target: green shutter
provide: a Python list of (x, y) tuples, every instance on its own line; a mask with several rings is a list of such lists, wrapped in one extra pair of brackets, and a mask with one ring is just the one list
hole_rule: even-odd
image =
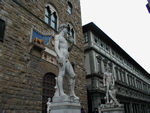
[(5, 28), (5, 21), (1, 20), (0, 21), (0, 41), (3, 41)]

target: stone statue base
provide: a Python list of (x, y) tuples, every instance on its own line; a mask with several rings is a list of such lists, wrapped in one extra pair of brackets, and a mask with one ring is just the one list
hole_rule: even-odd
[(125, 113), (124, 108), (125, 107), (121, 104), (122, 105), (118, 107), (114, 105), (111, 105), (107, 104), (109, 105), (105, 104), (101, 106), (103, 107), (101, 109), (102, 113)]
[(81, 107), (79, 103), (64, 102), (62, 102), (56, 103), (52, 102), (51, 106), (51, 110), (50, 113), (81, 113)]
[(52, 101), (50, 108), (51, 106), (51, 110), (50, 113), (81, 113), (81, 108), (80, 104), (79, 99), (75, 99), (74, 97), (65, 95), (63, 96), (57, 96), (59, 97), (54, 96), (53, 99), (53, 103)]

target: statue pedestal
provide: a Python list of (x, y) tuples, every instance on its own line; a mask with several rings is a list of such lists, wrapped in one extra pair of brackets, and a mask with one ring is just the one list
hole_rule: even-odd
[(62, 96), (58, 97), (53, 97), (53, 102), (51, 104), (51, 109), (50, 113), (81, 113), (81, 108), (80, 104), (79, 99), (76, 100), (72, 97), (66, 96), (60, 97)]
[(79, 103), (75, 103), (65, 102), (55, 103), (53, 102), (51, 106), (51, 110), (50, 113), (81, 113), (81, 107)]
[(124, 108), (124, 106), (122, 105), (119, 107), (117, 107), (109, 105), (101, 105), (103, 106), (101, 110), (102, 112), (103, 113), (125, 113)]

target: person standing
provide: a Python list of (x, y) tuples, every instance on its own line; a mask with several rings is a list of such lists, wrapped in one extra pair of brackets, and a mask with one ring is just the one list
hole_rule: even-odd
[(100, 113), (98, 111), (98, 107), (97, 109), (96, 107), (93, 113)]
[(81, 109), (81, 113), (86, 113), (86, 109), (85, 111), (84, 106), (82, 106)]

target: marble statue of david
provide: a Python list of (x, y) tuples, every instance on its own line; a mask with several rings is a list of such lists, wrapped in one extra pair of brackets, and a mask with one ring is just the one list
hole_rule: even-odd
[[(75, 94), (74, 90), (75, 84), (75, 73), (71, 64), (69, 60), (68, 61), (69, 53), (71, 47), (68, 47), (68, 43), (64, 36), (64, 35), (68, 33), (67, 25), (64, 25), (59, 28), (61, 29), (59, 33), (54, 36), (54, 45), (55, 51), (57, 55), (57, 59), (58, 67), (59, 71), (58, 76), (56, 80), (56, 91), (54, 97), (69, 97), (64, 93), (63, 86), (63, 78), (66, 74), (70, 76), (70, 81), (69, 79), (70, 85), (69, 85), (70, 87), (70, 97), (73, 97), (75, 99), (79, 99)], [(73, 46), (73, 41), (72, 44)]]

